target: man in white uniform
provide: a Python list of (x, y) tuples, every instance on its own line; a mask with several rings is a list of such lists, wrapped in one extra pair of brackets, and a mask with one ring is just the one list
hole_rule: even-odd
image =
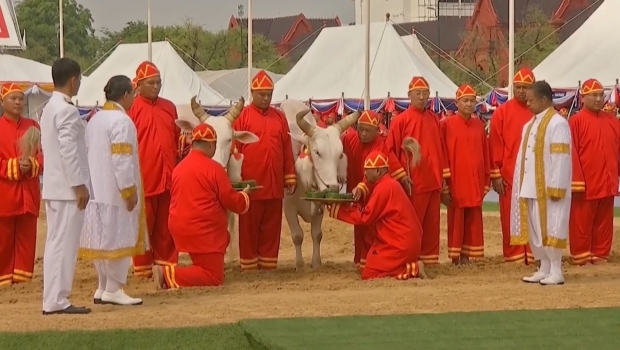
[(132, 256), (143, 254), (145, 250), (145, 240), (147, 236), (146, 216), (138, 156), (137, 133), (133, 123), (126, 113), (133, 103), (134, 91), (131, 80), (125, 76), (116, 76), (111, 78), (104, 89), (107, 101), (101, 110), (92, 117), (86, 128), (88, 158), (93, 194), (92, 200), (88, 203), (80, 241), (80, 257), (94, 260), (99, 279), (99, 285), (94, 297), (94, 304), (132, 305), (142, 305), (142, 299), (127, 297), (122, 288), (126, 283)]
[(514, 176), (514, 184), (512, 192), (512, 207), (516, 209), (511, 214), (511, 245), (524, 245), (529, 243), (535, 258), (541, 262), (538, 271), (531, 276), (522, 278), (524, 282), (545, 285), (559, 285), (564, 284), (562, 269), (562, 250), (566, 247), (568, 234), (571, 194), (572, 169), (571, 162), (571, 135), (567, 120), (558, 114), (553, 107), (552, 90), (548, 83), (541, 81), (531, 85), (527, 92), (528, 106), (536, 116), (524, 126), (521, 143), (517, 159)]
[(68, 58), (61, 58), (53, 63), (52, 74), (55, 90), (43, 111), (40, 124), (42, 148), (44, 155), (44, 165), (42, 197), (45, 202), (47, 222), (47, 235), (44, 254), (44, 267), (43, 314), (90, 314), (90, 309), (71, 305), (68, 299), (72, 286), (78, 251), (78, 247), (84, 216), (84, 210), (89, 200), (89, 176), (84, 125), (78, 110), (71, 102), (71, 97), (77, 95), (81, 80), (81, 69), (78, 63)]

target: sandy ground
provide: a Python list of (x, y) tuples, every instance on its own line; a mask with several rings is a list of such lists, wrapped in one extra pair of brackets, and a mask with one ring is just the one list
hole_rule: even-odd
[[(448, 263), (445, 236), (445, 214), (442, 218), (442, 262), (439, 266), (427, 268), (430, 279), (402, 281), (388, 279), (362, 282), (352, 263), (352, 228), (345, 224), (326, 218), (322, 246), (323, 268), (314, 271), (308, 266), (305, 271), (296, 272), (294, 268), (294, 250), (288, 227), (283, 226), (279, 270), (271, 272), (240, 273), (237, 266), (228, 266), (224, 287), (157, 292), (152, 281), (142, 280), (132, 276), (126, 289), (129, 295), (141, 297), (145, 300), (144, 305), (131, 307), (93, 306), (93, 312), (86, 316), (41, 316), (42, 280), (42, 260), (37, 259), (34, 282), (0, 288), (0, 331), (20, 331), (74, 329), (96, 329), (193, 326), (233, 322), (243, 319), (260, 318), (380, 314), (431, 313), (462, 311), (620, 306), (620, 256), (615, 254), (606, 266), (574, 267), (564, 263), (566, 285), (546, 287), (519, 282), (523, 275), (532, 273), (533, 268), (503, 263), (501, 257), (501, 234), (498, 213), (487, 213), (485, 217), (485, 247), (486, 259), (466, 267), (453, 267)], [(88, 261), (80, 261), (76, 270), (71, 300), (77, 305), (92, 305), (92, 296), (97, 284), (95, 271)], [(38, 256), (42, 255), (46, 226), (42, 215), (39, 228)], [(305, 260), (309, 265), (312, 247), (311, 239), (307, 233), (304, 245)], [(616, 222), (615, 234), (620, 230), (620, 222)], [(620, 251), (617, 239), (613, 251)], [(309, 233), (308, 225), (303, 228)]]

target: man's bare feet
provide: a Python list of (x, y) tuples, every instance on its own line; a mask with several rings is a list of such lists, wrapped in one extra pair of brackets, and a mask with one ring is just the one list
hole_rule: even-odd
[(158, 265), (154, 265), (152, 269), (154, 281), (158, 290), (162, 290), (166, 289), (165, 278), (164, 280), (163, 271), (163, 267)]
[(418, 261), (418, 277), (421, 279), (427, 279), (428, 277), (425, 271), (424, 263), (422, 261)]

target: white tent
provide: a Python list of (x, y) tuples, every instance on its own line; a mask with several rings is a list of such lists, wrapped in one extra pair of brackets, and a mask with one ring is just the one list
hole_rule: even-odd
[[(273, 102), (281, 102), (287, 97), (301, 100), (314, 99), (334, 99), (343, 96), (347, 98), (364, 98), (365, 25), (358, 25), (329, 28), (325, 28), (299, 62), (276, 84), (273, 98)], [(388, 96), (402, 98), (407, 96), (409, 82), (413, 76), (424, 76), (428, 81), (433, 95), (437, 92), (440, 97), (453, 97), (458, 87), (437, 68), (429, 67), (427, 62), (431, 59), (425, 54), (422, 58), (407, 46), (391, 25), (383, 23), (374, 23), (370, 29), (370, 95), (371, 99), (382, 99)]]
[[(182, 59), (168, 42), (153, 42), (152, 46), (153, 62), (161, 72), (162, 84), (160, 96), (169, 100), (178, 105), (188, 104), (192, 96), (197, 95), (201, 104), (205, 106), (229, 106), (230, 102), (204, 82), (198, 76)], [(108, 80), (114, 75), (125, 75), (131, 78), (135, 77), (135, 72), (140, 63), (148, 59), (148, 44), (143, 42), (138, 44), (120, 44), (105, 61), (88, 77), (87, 81), (83, 83), (78, 95), (75, 99), (79, 106), (92, 107), (103, 104), (105, 100), (103, 89)]]
[[(234, 101), (238, 100), (241, 95), (247, 100), (249, 100), (248, 85), (248, 79), (247, 68), (240, 68), (238, 69), (219, 70), (211, 71), (202, 71), (197, 73), (201, 79), (227, 99)], [(284, 76), (268, 71), (266, 71), (275, 83)], [(252, 68), (252, 77), (262, 69)]]
[(578, 83), (591, 78), (597, 79), (606, 87), (614, 86), (616, 82), (620, 77), (620, 65), (617, 60), (620, 55), (620, 38), (617, 33), (617, 18), (620, 13), (620, 0), (604, 0), (596, 11), (566, 40), (542, 62), (533, 70), (537, 80), (545, 80), (554, 88), (578, 88)]

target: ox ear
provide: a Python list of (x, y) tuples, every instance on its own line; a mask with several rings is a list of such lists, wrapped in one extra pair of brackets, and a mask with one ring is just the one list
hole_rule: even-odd
[(299, 143), (303, 145), (308, 145), (309, 139), (307, 135), (301, 135), (297, 134), (289, 133), (292, 139)]
[(253, 133), (245, 131), (234, 131), (234, 136), (235, 140), (243, 144), (245, 144), (254, 143), (259, 141), (259, 138)]
[(193, 123), (189, 121), (178, 119), (179, 120), (175, 120), (175, 122), (183, 132), (189, 132), (191, 133), (195, 127), (199, 124), (198, 122), (194, 123)]

